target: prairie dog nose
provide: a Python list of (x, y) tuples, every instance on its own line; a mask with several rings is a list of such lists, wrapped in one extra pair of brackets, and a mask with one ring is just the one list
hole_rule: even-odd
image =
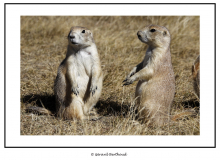
[(75, 35), (70, 35), (70, 38), (73, 39), (75, 38)]
[(138, 31), (137, 34), (138, 38), (141, 38), (141, 31)]

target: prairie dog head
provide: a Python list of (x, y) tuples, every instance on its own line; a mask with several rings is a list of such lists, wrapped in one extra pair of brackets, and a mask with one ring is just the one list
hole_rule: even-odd
[(170, 44), (170, 34), (167, 28), (163, 27), (164, 26), (152, 25), (148, 25), (141, 30), (137, 32), (137, 35), (140, 41), (143, 41), (141, 42), (145, 43), (154, 48), (158, 47), (162, 47), (166, 46)]
[(90, 46), (93, 42), (94, 44), (93, 36), (91, 31), (84, 27), (75, 26), (77, 27), (72, 27), (68, 35), (68, 39), (69, 45), (74, 47), (75, 48), (84, 48)]

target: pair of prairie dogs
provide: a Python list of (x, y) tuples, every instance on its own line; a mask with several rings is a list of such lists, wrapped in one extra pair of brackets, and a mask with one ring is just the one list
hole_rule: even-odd
[[(101, 94), (103, 79), (100, 60), (94, 40), (91, 31), (83, 27), (72, 27), (68, 36), (68, 44), (66, 57), (59, 66), (57, 76), (55, 81), (54, 90), (56, 102), (56, 111), (57, 115), (66, 119), (78, 119), (82, 120), (95, 118), (89, 114), (94, 105), (95, 106)], [(137, 32), (138, 38), (149, 46), (147, 50), (143, 61), (135, 67), (131, 71), (123, 82), (126, 86), (138, 80), (135, 96), (137, 97), (137, 102), (139, 115), (139, 119), (146, 123), (147, 122), (152, 122), (158, 125), (161, 125), (170, 119), (170, 107), (174, 98), (175, 88), (175, 79), (171, 61), (170, 48), (170, 33), (165, 27), (154, 25), (150, 25)]]

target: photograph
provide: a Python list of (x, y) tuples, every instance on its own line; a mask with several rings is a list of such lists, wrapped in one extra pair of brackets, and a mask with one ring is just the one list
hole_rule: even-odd
[(200, 135), (200, 16), (153, 16), (149, 15), (139, 16), (36, 16), (20, 15), (20, 135), (137, 135)]

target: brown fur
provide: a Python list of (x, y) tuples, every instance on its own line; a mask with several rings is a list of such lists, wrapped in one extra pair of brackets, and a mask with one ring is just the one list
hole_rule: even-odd
[(200, 99), (200, 54), (196, 59), (192, 67), (193, 84), (193, 85), (195, 92)]
[(132, 70), (124, 82), (124, 86), (130, 84), (137, 80), (138, 82), (135, 95), (137, 98), (138, 111), (140, 120), (145, 123), (154, 123), (157, 125), (161, 125), (169, 119), (170, 113), (170, 108), (174, 97), (175, 89), (175, 80), (172, 65), (170, 51), (170, 34), (168, 30), (164, 27), (155, 25), (150, 25), (137, 32), (138, 37), (141, 41), (145, 43), (149, 46), (146, 52), (144, 60), (139, 64), (135, 67)]

